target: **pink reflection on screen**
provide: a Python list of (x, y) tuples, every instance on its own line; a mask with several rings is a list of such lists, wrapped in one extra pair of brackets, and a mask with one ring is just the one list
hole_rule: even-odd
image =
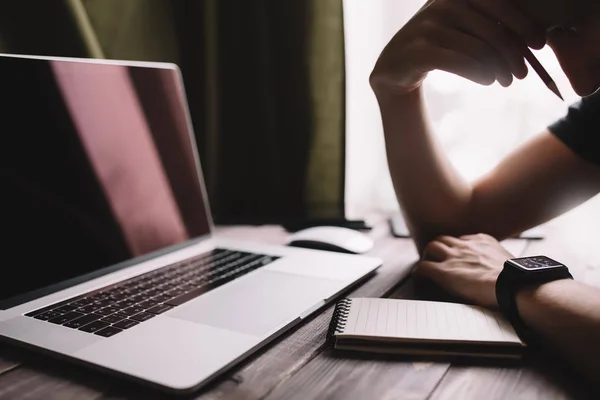
[(189, 238), (154, 142), (147, 122), (126, 66), (106, 65), (100, 71), (97, 65), (80, 63), (50, 62), (58, 84), (89, 159), (133, 254), (140, 255), (159, 248), (184, 241)]

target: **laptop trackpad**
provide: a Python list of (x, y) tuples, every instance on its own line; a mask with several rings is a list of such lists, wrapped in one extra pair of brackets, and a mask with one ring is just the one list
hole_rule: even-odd
[(169, 312), (169, 316), (260, 337), (278, 330), (295, 319), (304, 311), (341, 290), (345, 286), (343, 282), (333, 280), (295, 275), (272, 271), (261, 270), (234, 281), (216, 290), (212, 291)]

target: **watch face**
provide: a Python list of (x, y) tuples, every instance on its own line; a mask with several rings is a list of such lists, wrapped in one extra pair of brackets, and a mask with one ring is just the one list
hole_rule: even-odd
[(532, 257), (527, 257), (511, 259), (513, 263), (526, 270), (535, 270), (552, 268), (556, 268), (565, 267), (564, 265), (548, 257), (544, 256), (536, 256)]

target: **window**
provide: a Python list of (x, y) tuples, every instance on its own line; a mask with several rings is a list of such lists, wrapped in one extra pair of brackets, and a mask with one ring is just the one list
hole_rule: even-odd
[[(571, 88), (551, 50), (547, 48), (534, 53), (556, 82), (566, 100), (564, 103), (548, 90), (532, 69), (524, 81), (516, 81), (508, 90), (495, 83), (492, 87), (483, 87), (447, 73), (435, 71), (426, 80), (425, 93), (433, 126), (452, 162), (467, 179), (475, 179), (494, 167), (500, 159), (524, 141), (546, 128), (549, 123), (564, 115), (568, 106), (578, 98)], [(380, 52), (391, 38), (423, 4), (425, 0), (344, 0), (346, 45), (347, 91), (347, 138), (346, 213), (349, 218), (359, 218), (374, 210), (388, 211), (398, 209), (387, 166), (379, 109), (368, 83), (368, 78)]]

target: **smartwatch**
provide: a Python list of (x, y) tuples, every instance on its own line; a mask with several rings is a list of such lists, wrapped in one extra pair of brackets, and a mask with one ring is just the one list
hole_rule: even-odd
[(516, 302), (516, 297), (518, 290), (526, 286), (550, 282), (552, 281), (566, 279), (573, 279), (566, 266), (546, 256), (535, 256), (531, 257), (516, 258), (505, 261), (503, 270), (498, 277), (496, 284), (496, 296), (499, 308), (502, 313), (509, 321), (521, 339), (528, 345), (535, 341), (536, 334), (526, 326), (519, 314)]

